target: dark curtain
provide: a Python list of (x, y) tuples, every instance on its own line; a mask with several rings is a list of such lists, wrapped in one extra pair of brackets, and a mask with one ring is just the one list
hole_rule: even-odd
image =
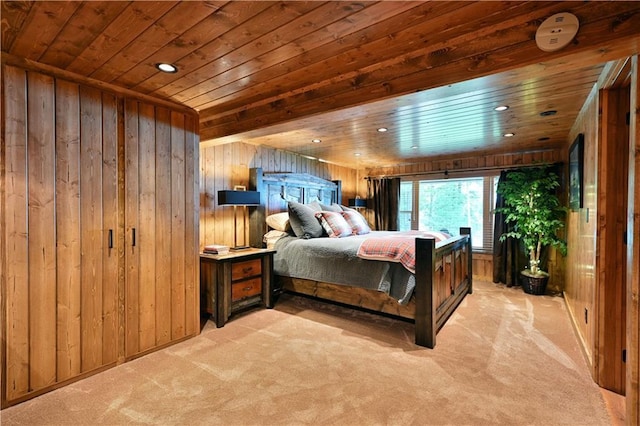
[[(493, 282), (498, 283), (504, 283), (509, 287), (519, 285), (519, 272), (528, 265), (528, 261), (525, 255), (524, 248), (520, 242), (512, 238), (508, 238), (504, 241), (500, 241), (500, 236), (504, 233), (509, 231), (511, 226), (507, 224), (503, 213), (496, 212), (495, 216), (493, 242)], [(504, 200), (502, 194), (497, 194), (496, 199), (496, 208), (500, 207), (504, 207)], [(499, 179), (499, 183), (507, 179), (509, 171), (502, 171)]]
[(373, 202), (374, 216), (374, 224), (376, 230), (389, 230), (394, 231), (398, 229), (398, 213), (400, 193), (400, 178), (384, 178), (380, 179), (371, 179), (368, 183), (368, 193)]

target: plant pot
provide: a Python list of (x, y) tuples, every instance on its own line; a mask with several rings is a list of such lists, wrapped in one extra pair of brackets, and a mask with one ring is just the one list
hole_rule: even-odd
[(535, 295), (544, 295), (546, 292), (546, 287), (548, 282), (549, 276), (548, 274), (536, 275), (532, 275), (527, 271), (521, 271), (520, 278), (521, 276), (521, 285), (525, 293)]

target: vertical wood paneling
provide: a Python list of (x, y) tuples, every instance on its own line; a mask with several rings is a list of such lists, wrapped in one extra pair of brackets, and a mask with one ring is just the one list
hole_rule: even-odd
[(201, 161), (203, 165), (203, 170), (201, 178), (202, 195), (201, 211), (206, 220), (202, 221), (201, 226), (201, 233), (202, 237), (200, 241), (203, 244), (209, 244), (214, 243), (216, 222), (213, 216), (215, 209), (215, 205), (217, 201), (216, 186), (216, 177), (215, 148), (211, 148), (207, 150), (203, 150), (201, 157)]
[[(102, 93), (102, 121), (103, 125), (102, 142), (102, 171), (103, 179), (102, 183), (103, 217), (102, 239), (103, 253), (103, 304), (102, 308), (103, 319), (102, 364), (117, 362), (118, 334), (118, 305), (119, 301), (118, 286), (118, 279), (119, 259), (117, 247), (119, 239), (118, 169), (118, 110), (117, 99), (114, 95)], [(112, 231), (113, 248), (109, 248), (109, 230)]]
[(26, 75), (23, 70), (7, 66), (3, 68), (4, 88), (4, 125), (5, 185), (4, 216), (6, 231), (4, 244), (5, 261), (6, 319), (4, 335), (6, 336), (6, 352), (5, 356), (6, 370), (5, 382), (7, 399), (14, 399), (29, 392), (29, 273), (27, 200), (27, 139), (26, 128), (27, 90)]
[(125, 105), (126, 181), (125, 192), (126, 230), (136, 227), (136, 246), (126, 249), (126, 356), (130, 357), (177, 339), (199, 332), (198, 261), (197, 251), (199, 238), (198, 221), (193, 217), (198, 215), (199, 173), (197, 167), (199, 159), (195, 150), (197, 143), (197, 123), (194, 117), (152, 105), (126, 100)]
[(595, 328), (593, 324), (596, 317), (595, 307), (595, 269), (596, 259), (595, 254), (597, 218), (597, 198), (595, 192), (596, 184), (597, 164), (596, 157), (598, 133), (598, 117), (599, 103), (596, 86), (592, 92), (583, 108), (567, 141), (566, 152), (578, 133), (583, 133), (585, 140), (584, 171), (584, 208), (577, 211), (570, 211), (567, 217), (567, 240), (568, 250), (566, 262), (565, 296), (568, 307), (591, 367), (593, 367), (593, 352)]
[(155, 109), (152, 105), (141, 103), (139, 107), (139, 115), (138, 119), (139, 131), (138, 137), (139, 145), (139, 225), (138, 240), (140, 255), (139, 294), (139, 350), (143, 351), (154, 347), (156, 342), (156, 246), (155, 242), (156, 234), (156, 177), (154, 172), (156, 159)]
[(3, 119), (1, 227), (2, 295), (3, 382), (2, 395), (3, 406), (25, 396), (37, 395), (65, 381), (199, 332), (198, 261), (198, 126), (196, 116), (119, 97), (92, 87), (71, 83), (44, 74), (3, 66)]
[(125, 329), (126, 340), (125, 351), (127, 358), (139, 352), (139, 310), (140, 252), (138, 242), (134, 235), (139, 232), (139, 170), (139, 127), (138, 123), (139, 117), (138, 102), (133, 100), (125, 100), (124, 116), (125, 122), (124, 142), (125, 150), (125, 271), (126, 324)]
[(56, 289), (55, 204), (55, 101), (53, 78), (35, 73), (28, 73), (28, 147), (27, 151), (28, 169), (28, 215), (29, 303), (29, 313), (30, 387), (35, 390), (55, 383), (56, 377)]
[(81, 293), (82, 311), (81, 315), (82, 333), (82, 371), (90, 371), (102, 365), (103, 314), (103, 260), (106, 238), (103, 233), (102, 166), (102, 93), (94, 88), (82, 87), (80, 91), (81, 141), (80, 163), (81, 168), (80, 196), (82, 201), (81, 208), (81, 244), (82, 248), (81, 275)]
[(172, 204), (171, 199), (172, 193), (171, 144), (171, 121), (169, 109), (161, 108), (156, 108), (155, 126), (156, 130), (155, 151), (155, 237), (156, 261), (155, 272), (156, 276), (155, 285), (156, 290), (155, 297), (155, 304), (156, 344), (165, 344), (171, 340), (172, 309), (171, 304), (172, 250), (172, 234), (174, 230), (172, 226)]
[(198, 206), (199, 194), (199, 175), (196, 167), (199, 163), (199, 153), (198, 146), (199, 142), (197, 117), (192, 115), (186, 115), (185, 120), (185, 207), (185, 296), (186, 318), (185, 330), (187, 335), (193, 335), (198, 333), (200, 329), (199, 264), (199, 210)]
[(626, 397), (626, 415), (625, 422), (630, 425), (640, 424), (640, 194), (640, 67), (637, 54), (631, 58), (631, 106), (629, 152), (629, 183), (627, 217), (627, 234), (628, 238), (627, 253), (627, 333), (626, 338), (627, 346)]
[(214, 156), (214, 169), (215, 171), (213, 185), (209, 190), (214, 196), (214, 212), (212, 215), (216, 221), (215, 233), (212, 237), (215, 243), (222, 240), (221, 244), (233, 245), (232, 222), (232, 216), (229, 211), (232, 208), (218, 206), (217, 191), (223, 189), (230, 189), (228, 177), (230, 173), (229, 165), (231, 160), (226, 153), (229, 149), (227, 145), (215, 147)]
[[(209, 195), (206, 191), (207, 161), (207, 157), (204, 155), (200, 155), (198, 163), (198, 176), (200, 176), (198, 190), (197, 192), (199, 195), (197, 203), (200, 209), (204, 211), (209, 202)], [(206, 230), (204, 226), (199, 226), (199, 241), (206, 241)]]
[(186, 194), (190, 183), (185, 180), (185, 154), (186, 148), (184, 115), (176, 112), (171, 112), (171, 165), (170, 169), (171, 181), (171, 244), (171, 286), (170, 309), (172, 322), (171, 327), (171, 338), (176, 339), (185, 336), (186, 315), (185, 298), (186, 265), (185, 252), (186, 238), (189, 231), (185, 228), (186, 216)]
[(116, 243), (118, 260), (118, 304), (117, 363), (125, 362), (126, 358), (127, 332), (126, 326), (127, 322), (127, 259), (125, 255), (127, 251), (127, 228), (125, 204), (126, 190), (125, 170), (126, 158), (125, 154), (126, 150), (125, 145), (126, 138), (125, 133), (125, 102), (118, 98), (117, 107), (118, 123), (117, 127), (118, 137), (117, 152), (118, 172), (117, 176), (118, 198), (118, 227)]
[(79, 87), (75, 84), (57, 80), (56, 85), (56, 214), (57, 262), (57, 380), (65, 380), (81, 373), (81, 253), (80, 214), (80, 122)]

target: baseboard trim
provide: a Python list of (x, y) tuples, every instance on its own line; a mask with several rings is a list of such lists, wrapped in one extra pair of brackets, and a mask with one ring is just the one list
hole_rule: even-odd
[(587, 348), (584, 338), (581, 333), (577, 323), (575, 314), (571, 308), (571, 306), (568, 302), (567, 296), (565, 292), (562, 293), (565, 306), (569, 315), (569, 316), (573, 330), (579, 342), (579, 346), (584, 357), (585, 361), (589, 367), (590, 373), (593, 381), (597, 383), (595, 375), (594, 366), (592, 355), (591, 351)]

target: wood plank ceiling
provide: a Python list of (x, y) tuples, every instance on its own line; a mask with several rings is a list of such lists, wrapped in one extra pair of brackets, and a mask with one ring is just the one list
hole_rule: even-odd
[[(186, 105), (199, 111), (203, 144), (237, 141), (268, 145), (351, 167), (365, 167), (413, 163), (424, 158), (541, 150), (562, 146), (581, 107), (607, 61), (637, 54), (640, 46), (640, 2), (436, 2), (206, 1), (134, 1), (2, 1), (2, 61), (28, 65), (35, 62), (64, 70), (70, 76), (93, 79)], [(535, 46), (535, 31), (543, 20), (557, 12), (571, 12), (579, 18), (580, 28), (575, 40), (559, 52), (544, 52)], [(175, 63), (179, 72), (172, 74), (160, 73), (154, 65), (161, 62)], [(511, 108), (499, 114), (492, 108), (505, 103)], [(558, 111), (554, 116), (540, 116), (541, 111)], [(383, 134), (375, 130), (381, 126), (390, 129)], [(509, 139), (502, 136), (510, 131), (516, 134)]]

